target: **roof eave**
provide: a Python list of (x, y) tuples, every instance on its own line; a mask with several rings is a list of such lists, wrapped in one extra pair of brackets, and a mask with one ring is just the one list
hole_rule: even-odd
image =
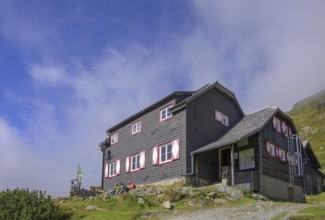
[(127, 124), (140, 117), (150, 111), (156, 108), (162, 104), (176, 98), (178, 96), (191, 95), (194, 93), (191, 91), (176, 91), (167, 96), (151, 105), (135, 114), (127, 118), (121, 122), (106, 130), (106, 133), (110, 133)]

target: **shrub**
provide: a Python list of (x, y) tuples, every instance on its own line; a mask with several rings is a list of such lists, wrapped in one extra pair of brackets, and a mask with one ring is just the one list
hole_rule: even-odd
[(34, 190), (29, 192), (29, 189), (20, 189), (18, 188), (11, 191), (8, 189), (5, 191), (0, 192), (0, 220), (4, 220), (9, 219), (16, 220), (21, 219), (28, 220), (59, 219), (57, 220), (65, 219), (69, 218), (69, 214), (62, 211), (59, 207), (55, 205), (50, 196), (46, 196), (46, 192), (38, 191)]

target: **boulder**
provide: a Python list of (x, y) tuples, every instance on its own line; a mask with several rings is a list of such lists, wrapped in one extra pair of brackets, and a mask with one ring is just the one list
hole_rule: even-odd
[(224, 199), (217, 198), (213, 200), (214, 204), (219, 205), (223, 205), (228, 203), (228, 200)]
[(162, 207), (166, 209), (171, 209), (172, 207), (172, 205), (170, 201), (166, 201), (162, 203)]
[(201, 207), (205, 205), (205, 201), (201, 199), (191, 199), (188, 201), (188, 205), (190, 206)]
[(87, 211), (96, 210), (99, 209), (95, 206), (91, 205), (87, 205), (85, 209)]

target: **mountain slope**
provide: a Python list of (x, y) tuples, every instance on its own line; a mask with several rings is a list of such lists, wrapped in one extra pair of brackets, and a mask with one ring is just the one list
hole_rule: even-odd
[(291, 111), (286, 113), (293, 118), (296, 127), (300, 135), (302, 140), (309, 140), (314, 151), (317, 156), (322, 167), (321, 169), (325, 174), (325, 89), (320, 92), (312, 96), (300, 101), (294, 105)]

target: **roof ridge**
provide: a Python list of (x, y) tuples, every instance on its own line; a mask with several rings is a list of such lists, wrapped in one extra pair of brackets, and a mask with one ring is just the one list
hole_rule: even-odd
[(279, 109), (279, 107), (274, 106), (270, 105), (268, 106), (267, 106), (258, 110), (248, 113), (246, 116), (251, 115), (256, 113), (270, 108), (275, 109)]

